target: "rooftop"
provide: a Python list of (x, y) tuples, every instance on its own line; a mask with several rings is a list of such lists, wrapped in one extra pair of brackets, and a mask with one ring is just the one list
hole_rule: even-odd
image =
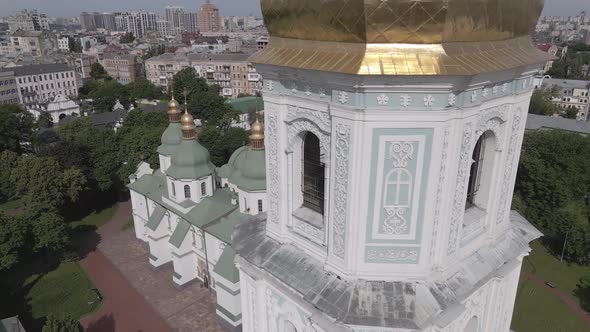
[(566, 89), (576, 88), (581, 89), (586, 89), (590, 88), (590, 81), (578, 80), (556, 79), (544, 79), (543, 81), (543, 85), (546, 86), (553, 86), (553, 85)]
[(14, 67), (7, 69), (1, 71), (13, 71), (17, 77), (22, 76), (34, 75), (51, 73), (71, 71), (74, 70), (67, 65), (68, 64), (62, 63), (57, 63), (55, 64), (45, 64), (24, 66), (18, 67)]
[(573, 119), (567, 119), (560, 117), (554, 117), (539, 115), (532, 114), (528, 114), (526, 125), (526, 130), (553, 129), (557, 129), (582, 134), (590, 134), (590, 122), (584, 121), (577, 121)]

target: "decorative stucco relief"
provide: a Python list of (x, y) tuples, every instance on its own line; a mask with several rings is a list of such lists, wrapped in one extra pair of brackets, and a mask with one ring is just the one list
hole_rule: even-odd
[(300, 235), (306, 238), (319, 245), (324, 245), (324, 230), (315, 227), (306, 222), (304, 222), (294, 217), (293, 224), (293, 230)]
[(268, 191), (269, 209), (268, 207), (269, 215), (270, 222), (277, 224), (279, 220), (280, 210), (280, 193), (279, 156), (278, 145), (279, 147), (278, 124), (277, 114), (267, 109), (265, 113), (266, 119), (266, 143), (268, 151), (268, 159), (269, 167), (268, 171), (269, 179)]
[(521, 129), (521, 114), (522, 110), (519, 109), (514, 112), (511, 130), (508, 150), (506, 156), (504, 171), (501, 188), (499, 205), (498, 206), (496, 221), (497, 224), (501, 223), (505, 220), (507, 209), (509, 193), (513, 175), (513, 170), (516, 165), (515, 157), (518, 147), (518, 141)]
[(295, 142), (295, 138), (302, 133), (306, 132), (310, 132), (317, 136), (320, 141), (320, 145), (322, 154), (322, 160), (325, 164), (329, 164), (330, 156), (330, 137), (329, 133), (322, 131), (316, 123), (306, 119), (299, 119), (294, 121), (288, 125), (288, 146), (290, 151), (294, 150), (293, 149), (293, 143)]
[(297, 119), (301, 119), (308, 120), (314, 123), (324, 132), (329, 133), (331, 129), (331, 117), (327, 111), (320, 111), (289, 105), (288, 108), (288, 113), (287, 111), (285, 122), (290, 123)]
[(344, 124), (336, 124), (336, 130), (335, 153), (335, 168), (334, 191), (333, 231), (333, 238), (332, 251), (335, 256), (344, 259), (345, 255), (345, 242), (347, 222), (348, 189), (349, 179), (350, 138), (351, 132), (351, 127)]
[(369, 263), (390, 263), (413, 262), (417, 262), (419, 254), (419, 248), (414, 249), (398, 248), (384, 248), (368, 247), (366, 253), (366, 261)]
[(445, 180), (447, 168), (447, 164), (449, 143), (450, 129), (446, 128), (444, 132), (442, 152), (441, 160), (441, 164), (439, 172), (438, 184), (436, 196), (435, 210), (434, 215), (433, 228), (433, 232), (431, 241), (430, 256), (430, 261), (432, 265), (435, 259), (437, 237), (440, 220), (440, 213), (442, 206), (443, 193), (443, 189), (445, 184)]

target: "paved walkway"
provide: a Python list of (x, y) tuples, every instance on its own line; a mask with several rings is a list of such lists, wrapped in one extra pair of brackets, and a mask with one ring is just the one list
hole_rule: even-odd
[(181, 290), (174, 288), (172, 280), (173, 271), (171, 266), (156, 271), (152, 271), (149, 261), (149, 251), (146, 244), (136, 239), (133, 231), (122, 231), (122, 227), (131, 219), (131, 207), (129, 202), (121, 203), (110, 222), (99, 228), (97, 232), (101, 238), (97, 249), (88, 254), (81, 264), (104, 296), (104, 301), (99, 311), (81, 320), (83, 326), (90, 332), (117, 331), (131, 332), (140, 331), (177, 331), (222, 332), (215, 313), (215, 300), (208, 290), (195, 283)]
[[(100, 251), (92, 250), (80, 263), (103, 296), (104, 300), (98, 312), (85, 317), (80, 321), (87, 332), (107, 332), (118, 331), (133, 332), (170, 331), (169, 326), (139, 292), (137, 292), (117, 269)], [(99, 228), (97, 232), (103, 241), (107, 238), (120, 231), (123, 226), (128, 222), (131, 215), (131, 209), (129, 201), (120, 204), (118, 209), (109, 223)]]
[(590, 313), (586, 312), (583, 308), (581, 308), (577, 301), (573, 299), (566, 293), (557, 288), (552, 288), (546, 285), (544, 281), (535, 275), (529, 272), (523, 272), (524, 276), (528, 279), (540, 286), (558, 298), (562, 301), (579, 317), (590, 327)]

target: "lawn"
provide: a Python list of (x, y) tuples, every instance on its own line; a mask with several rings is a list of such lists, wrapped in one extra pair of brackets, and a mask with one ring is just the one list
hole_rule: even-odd
[(588, 329), (584, 322), (574, 314), (568, 306), (545, 289), (529, 280), (521, 282), (518, 290), (511, 328), (516, 332), (555, 332), (562, 331), (567, 332), (572, 331), (587, 331)]
[(555, 283), (558, 288), (568, 293), (574, 299), (580, 302), (579, 298), (574, 295), (574, 291), (579, 283), (581, 278), (586, 277), (590, 277), (590, 266), (583, 266), (561, 262), (554, 256), (537, 240), (530, 244), (533, 250), (529, 256), (525, 258), (523, 265), (523, 270), (533, 273), (543, 280)]
[(119, 204), (114, 204), (114, 205), (97, 212), (94, 212), (79, 220), (71, 222), (70, 225), (73, 229), (81, 226), (93, 226), (97, 228), (108, 222), (114, 214)]
[(78, 263), (70, 262), (62, 263), (57, 269), (46, 274), (40, 275), (34, 275), (28, 278), (23, 285), (25, 289), (29, 289), (26, 299), (31, 307), (32, 317), (36, 319), (47, 316), (50, 313), (69, 313), (73, 318), (78, 319), (84, 315), (93, 311), (99, 306), (100, 302), (98, 299), (97, 293), (93, 290), (94, 286)]

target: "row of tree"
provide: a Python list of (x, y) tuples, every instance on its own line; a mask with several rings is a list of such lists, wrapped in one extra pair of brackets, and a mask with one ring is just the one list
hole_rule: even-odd
[(558, 105), (552, 102), (552, 98), (557, 97), (560, 89), (556, 86), (539, 88), (534, 91), (531, 100), (529, 107), (529, 113), (550, 116), (557, 114), (565, 118), (572, 119), (576, 119), (579, 111), (576, 107), (572, 106), (565, 108)]
[(567, 235), (567, 239), (565, 255), (567, 259), (582, 264), (590, 264), (590, 211), (588, 207), (590, 190), (590, 154), (590, 137), (556, 130), (554, 131), (536, 131), (526, 132), (522, 150), (513, 204), (515, 209), (521, 211), (526, 217), (543, 231), (545, 243), (557, 253), (561, 252)]

